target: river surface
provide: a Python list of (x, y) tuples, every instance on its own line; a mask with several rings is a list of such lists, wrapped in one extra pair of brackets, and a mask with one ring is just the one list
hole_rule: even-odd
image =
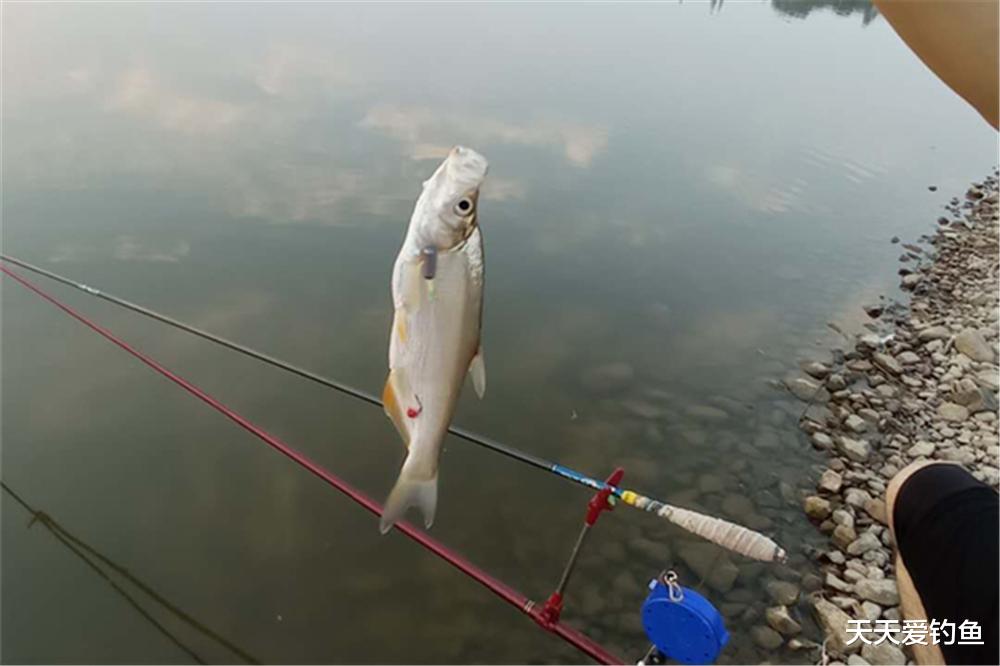
[[(384, 382), (390, 316), (389, 272), (422, 181), (452, 143), (474, 146), (492, 161), (480, 208), (487, 260), (484, 342), (489, 389), (483, 402), (466, 389), (456, 423), (598, 477), (622, 464), (630, 488), (757, 526), (791, 552), (791, 566), (763, 565), (715, 552), (651, 516), (622, 507), (599, 522), (569, 589), (565, 618), (635, 663), (646, 648), (637, 616), (646, 580), (667, 567), (724, 609), (731, 637), (721, 662), (795, 662), (803, 654), (756, 647), (749, 630), (763, 621), (766, 582), (810, 573), (802, 548), (824, 542), (800, 511), (798, 493), (813, 485), (819, 456), (795, 427), (803, 404), (769, 384), (836, 341), (827, 320), (857, 331), (864, 304), (895, 292), (896, 235), (911, 241), (932, 226), (944, 203), (994, 166), (996, 137), (977, 114), (936, 80), (865, 2), (690, 3), (612, 7), (597, 5), (5, 5), (3, 12), (3, 250), (371, 392)], [(382, 538), (372, 517), (196, 400), (11, 281), (3, 280), (2, 476), (14, 491), (188, 614), (262, 662), (577, 662), (582, 656), (397, 533)], [(113, 574), (162, 627), (161, 631), (4, 493), (2, 521), (2, 658), (4, 662), (175, 663), (193, 660), (178, 644), (215, 663), (239, 660)], [(404, 451), (381, 411), (50, 282), (44, 286), (375, 497), (385, 497)], [(435, 536), (536, 600), (549, 595), (579, 528), (588, 491), (451, 438), (443, 455)], [(805, 638), (819, 636), (805, 618)]]

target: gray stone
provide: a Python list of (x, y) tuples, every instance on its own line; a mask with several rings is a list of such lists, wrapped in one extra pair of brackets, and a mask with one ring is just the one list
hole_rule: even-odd
[(829, 376), (826, 381), (827, 388), (832, 391), (838, 391), (846, 389), (847, 385), (846, 380), (842, 374), (836, 373)]
[(781, 646), (783, 642), (781, 635), (769, 627), (761, 625), (751, 628), (751, 639), (759, 646), (767, 650), (774, 650)]
[(896, 360), (904, 366), (917, 364), (921, 360), (919, 355), (911, 351), (905, 351), (896, 356)]
[(861, 603), (862, 615), (871, 622), (874, 622), (881, 617), (882, 611), (882, 607), (870, 601), (865, 601)]
[(862, 579), (855, 584), (855, 593), (863, 599), (875, 602), (884, 606), (894, 606), (899, 604), (899, 594), (895, 581), (891, 579)]
[(804, 639), (793, 638), (788, 641), (787, 647), (792, 650), (818, 649), (820, 646), (815, 642)]
[(936, 448), (934, 443), (925, 440), (921, 440), (908, 449), (907, 454), (911, 457), (915, 458), (931, 456)]
[(852, 585), (838, 577), (831, 572), (827, 572), (825, 580), (825, 585), (830, 588), (840, 592), (849, 593), (853, 589)]
[(861, 641), (855, 640), (849, 644), (855, 632), (850, 631), (849, 626), (850, 616), (832, 603), (821, 598), (815, 598), (812, 603), (819, 623), (828, 637), (828, 646), (840, 654), (849, 654), (859, 651)]
[(900, 374), (902, 371), (902, 366), (896, 359), (889, 355), (884, 353), (875, 353), (872, 357), (875, 364), (894, 374)]
[(832, 520), (838, 525), (842, 525), (853, 528), (854, 526), (854, 518), (851, 513), (844, 509), (837, 509), (832, 512)]
[(848, 585), (848, 592), (853, 589), (853, 585), (863, 578), (865, 577), (860, 573), (852, 569), (848, 569), (843, 572), (843, 579), (852, 585)]
[(765, 589), (769, 597), (777, 604), (784, 606), (789, 606), (793, 604), (797, 601), (799, 594), (799, 587), (789, 581), (771, 580), (765, 584)]
[(842, 436), (838, 440), (838, 446), (841, 452), (848, 458), (856, 462), (863, 462), (867, 461), (870, 455), (870, 446), (866, 440), (854, 439)]
[(943, 402), (938, 408), (937, 412), (939, 417), (952, 422), (965, 422), (969, 417), (969, 411), (966, 407), (950, 402)]
[(927, 342), (935, 340), (945, 340), (951, 336), (951, 332), (947, 327), (938, 325), (922, 329), (917, 335), (919, 342)]
[(854, 529), (845, 525), (837, 525), (834, 529), (831, 535), (831, 539), (836, 546), (842, 549), (846, 549), (849, 544), (856, 540), (857, 535)]
[(850, 431), (859, 434), (865, 432), (868, 428), (868, 422), (864, 419), (855, 414), (851, 414), (845, 419), (844, 424)]
[(844, 493), (844, 499), (847, 504), (855, 507), (862, 508), (866, 502), (872, 498), (867, 491), (857, 488), (848, 488)]
[(886, 503), (881, 499), (873, 498), (866, 501), (863, 506), (864, 511), (875, 520), (883, 525), (887, 524)]
[(847, 553), (851, 555), (857, 556), (874, 549), (882, 547), (881, 541), (870, 532), (865, 532), (857, 539), (848, 545), (847, 549)]
[(833, 445), (833, 441), (829, 435), (823, 432), (816, 432), (811, 435), (810, 439), (817, 448), (824, 449), (830, 449)]
[(869, 662), (862, 657), (856, 654), (851, 654), (853, 655), (849, 655), (846, 661), (847, 666), (871, 666)]
[(973, 360), (983, 362), (994, 362), (994, 352), (983, 336), (977, 329), (967, 328), (955, 336), (954, 345), (957, 350)]
[[(880, 337), (875, 333), (867, 333), (860, 336), (858, 340), (860, 345), (874, 349), (879, 347), (881, 343)], [(857, 369), (853, 363), (847, 365), (853, 369)]]
[(843, 553), (838, 550), (832, 550), (825, 553), (826, 558), (831, 562), (838, 565), (842, 565), (845, 563), (846, 559)]
[(939, 456), (940, 458), (948, 461), (955, 462), (965, 465), (969, 465), (975, 462), (976, 457), (974, 452), (964, 448), (949, 448), (941, 451)]
[(765, 618), (769, 626), (783, 636), (792, 636), (800, 633), (802, 629), (801, 625), (790, 616), (788, 609), (784, 606), (777, 606), (766, 609), (765, 614)]
[(819, 424), (833, 423), (833, 418), (832, 414), (827, 406), (816, 403), (810, 403), (807, 407), (802, 418), (813, 421)]
[(917, 273), (912, 273), (907, 275), (903, 276), (901, 283), (901, 287), (905, 289), (914, 289), (922, 280), (922, 276)]
[(906, 657), (902, 650), (894, 644), (888, 640), (886, 640), (877, 645), (873, 644), (864, 644), (861, 649), (862, 656), (871, 664), (881, 665), (895, 665), (902, 666), (907, 663)]
[(995, 391), (1000, 389), (1000, 373), (995, 369), (990, 370), (984, 370), (977, 373), (976, 378), (983, 386)]
[(879, 421), (880, 417), (877, 411), (873, 409), (869, 408), (860, 408), (858, 411), (858, 415), (871, 424), (875, 424)]
[(827, 469), (822, 474), (818, 484), (819, 490), (835, 494), (841, 489), (843, 480), (842, 475), (831, 469)]

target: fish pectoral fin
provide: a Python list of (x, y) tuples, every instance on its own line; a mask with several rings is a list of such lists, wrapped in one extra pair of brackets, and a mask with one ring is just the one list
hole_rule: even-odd
[(404, 375), (399, 369), (391, 370), (384, 387), (382, 398), (385, 413), (390, 419), (396, 428), (406, 447), (409, 448), (411, 436), (409, 422), (406, 415), (405, 401), (410, 400), (412, 395)]
[(468, 370), (471, 376), (475, 392), (480, 400), (484, 397), (486, 386), (486, 371), (482, 348), (480, 347), (471, 361)]

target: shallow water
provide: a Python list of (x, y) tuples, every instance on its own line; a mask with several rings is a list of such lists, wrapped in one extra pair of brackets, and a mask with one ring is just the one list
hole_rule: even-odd
[[(732, 615), (723, 662), (796, 661), (802, 656), (756, 648), (747, 629), (762, 622), (765, 582), (808, 573), (802, 546), (823, 541), (799, 511), (796, 493), (813, 483), (818, 458), (794, 426), (803, 405), (767, 385), (834, 342), (827, 320), (857, 328), (862, 304), (894, 291), (895, 234), (912, 240), (932, 224), (945, 201), (993, 165), (996, 135), (926, 70), (864, 2), (721, 3), (629, 6), (434, 6), (258, 5), (4, 6), (3, 242), (5, 251), (376, 393), (384, 378), (390, 309), (387, 277), (421, 181), (452, 142), (475, 146), (493, 163), (481, 210), (488, 262), (484, 330), (489, 389), (486, 400), (463, 396), (457, 423), (599, 477), (623, 464), (628, 487), (753, 523), (792, 552), (791, 567), (752, 564), (720, 558), (705, 582), (683, 562), (703, 556), (695, 540), (625, 507), (600, 521), (570, 588), (566, 618), (632, 660), (646, 649), (637, 619), (644, 581), (669, 566)], [(581, 656), (397, 534), (381, 538), (372, 517), (82, 327), (5, 279), (3, 286), (3, 479), (27, 499), (201, 621), (263, 662), (575, 662)], [(402, 450), (388, 421), (375, 409), (55, 285), (54, 292), (380, 499), (394, 481)], [(106, 584), (3, 496), (2, 659), (6, 662), (182, 662), (190, 660)], [(458, 440), (446, 442), (435, 536), (537, 600), (547, 596), (576, 535), (588, 493)], [(233, 655), (155, 608), (165, 627), (209, 661), (232, 661)], [(628, 363), (635, 376), (616, 392), (584, 381), (587, 372), (609, 363)]]

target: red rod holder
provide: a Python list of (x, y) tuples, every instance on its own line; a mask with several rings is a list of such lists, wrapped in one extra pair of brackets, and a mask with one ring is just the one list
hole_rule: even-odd
[(602, 512), (614, 510), (614, 506), (609, 500), (613, 492), (612, 488), (619, 486), (624, 474), (624, 469), (619, 467), (607, 479), (604, 486), (589, 500), (583, 526), (572, 552), (568, 560), (557, 588), (546, 601), (536, 619), (541, 626), (550, 627), (558, 623), (563, 607), (563, 597), (571, 575), (584, 543), (591, 527), (596, 523)]

